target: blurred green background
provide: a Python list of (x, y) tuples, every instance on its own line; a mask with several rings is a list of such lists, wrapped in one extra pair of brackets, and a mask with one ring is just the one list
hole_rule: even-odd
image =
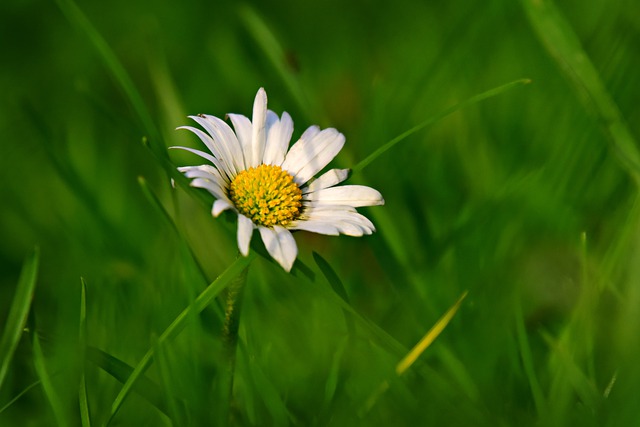
[[(265, 87), (272, 111), (289, 111), (295, 123), (294, 139), (311, 124), (338, 128), (348, 141), (334, 164), (348, 168), (407, 129), (476, 94), (524, 77), (533, 81), (458, 111), (406, 139), (350, 179), (381, 190), (387, 205), (362, 210), (379, 228), (375, 235), (357, 239), (296, 233), (302, 263), (313, 271), (314, 279), (290, 275), (260, 256), (249, 269), (242, 311), (232, 413), (238, 425), (536, 425), (627, 426), (640, 424), (640, 251), (640, 221), (635, 138), (640, 134), (640, 9), (632, 0), (557, 1), (558, 15), (546, 0), (346, 2), (261, 2), (145, 1), (79, 2), (80, 16), (71, 2), (12, 0), (0, 4), (0, 332), (4, 328), (23, 262), (37, 244), (40, 249), (40, 266), (29, 320), (0, 391), (0, 426), (81, 425), (78, 388), (84, 371), (92, 425), (104, 425), (121, 386), (101, 361), (82, 362), (78, 343), (82, 276), (87, 285), (86, 343), (134, 367), (175, 317), (237, 257), (233, 216), (211, 219), (207, 195), (171, 186), (165, 156), (178, 166), (198, 163), (193, 155), (166, 151), (172, 145), (200, 146), (194, 135), (173, 128), (189, 123), (188, 114), (250, 113), (256, 89)], [(225, 423), (218, 382), (227, 367), (222, 352), (220, 306), (216, 303), (164, 348), (146, 373), (164, 406), (132, 392), (110, 425), (219, 425)], [(450, 325), (403, 376), (395, 375), (395, 366), (465, 290), (470, 291)], [(311, 254), (313, 250), (323, 257), (342, 281), (355, 316), (340, 303)], [(178, 233), (137, 183), (140, 175), (168, 212)], [(8, 402), (42, 378), (41, 361), (50, 375), (51, 388), (38, 384), (5, 408)], [(42, 358), (34, 347), (34, 334), (42, 341)]]

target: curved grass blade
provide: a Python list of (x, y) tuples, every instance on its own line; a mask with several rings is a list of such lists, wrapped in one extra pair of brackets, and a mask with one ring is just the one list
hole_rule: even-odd
[(456, 302), (434, 325), (407, 355), (400, 361), (396, 367), (396, 372), (398, 376), (404, 374), (408, 368), (412, 366), (417, 359), (433, 342), (442, 332), (449, 323), (458, 310), (461, 304), (469, 292), (465, 291)]
[[(265, 53), (271, 64), (279, 75), (302, 112), (307, 115), (311, 114), (311, 110), (308, 99), (304, 94), (299, 82), (295, 77), (291, 70), (286, 65), (286, 56), (281, 45), (273, 33), (268, 26), (255, 10), (247, 4), (243, 4), (239, 9), (239, 14), (245, 26), (256, 42), (259, 46), (261, 51)], [(310, 119), (310, 117), (305, 118)]]
[(152, 140), (157, 141), (161, 141), (161, 137), (141, 96), (127, 72), (113, 51), (105, 40), (77, 5), (71, 0), (56, 0), (60, 9), (72, 25), (76, 26), (79, 30), (85, 34), (101, 57), (107, 68), (121, 87), (134, 109), (141, 123)]
[[(158, 339), (156, 344), (159, 346), (178, 335), (193, 317), (194, 312), (200, 312), (211, 303), (216, 296), (226, 287), (229, 282), (240, 274), (251, 262), (255, 257), (255, 252), (251, 251), (247, 257), (240, 256), (217, 278), (198, 296), (196, 300), (183, 310), (165, 330)], [(139, 379), (150, 363), (154, 353), (154, 347), (151, 347), (139, 362), (124, 384), (117, 396), (112, 405), (111, 412), (107, 425), (111, 422), (118, 411), (134, 385)]]
[(33, 333), (33, 358), (36, 372), (41, 382), (45, 394), (51, 406), (57, 426), (64, 427), (69, 425), (64, 414), (65, 412), (54, 387), (49, 374), (47, 370), (39, 338), (37, 333)]
[(80, 371), (80, 382), (78, 392), (78, 397), (80, 409), (80, 414), (81, 422), (83, 427), (90, 427), (91, 423), (85, 372), (85, 363), (84, 365), (86, 350), (86, 284), (83, 278), (81, 278), (80, 318), (79, 325), (79, 351), (81, 352), (79, 360), (81, 361), (82, 365)]
[(475, 104), (503, 93), (515, 87), (522, 85), (531, 83), (531, 79), (520, 79), (483, 92), (464, 101), (450, 107), (431, 117), (419, 124), (397, 136), (376, 150), (352, 168), (353, 173), (359, 172), (387, 151), (408, 137), (422, 129), (435, 123), (453, 113), (461, 109)]
[(522, 0), (522, 4), (533, 27), (538, 37), (548, 52), (559, 65), (585, 107), (597, 117), (623, 166), (635, 180), (636, 184), (640, 185), (640, 153), (635, 140), (625, 123), (617, 106), (609, 94), (598, 73), (583, 49), (577, 36), (570, 25), (551, 0)]
[(38, 271), (39, 261), (39, 249), (36, 247), (31, 255), (24, 261), (14, 298), (10, 308), (5, 327), (0, 344), (0, 389), (6, 376), (14, 353), (23, 331), (30, 309)]

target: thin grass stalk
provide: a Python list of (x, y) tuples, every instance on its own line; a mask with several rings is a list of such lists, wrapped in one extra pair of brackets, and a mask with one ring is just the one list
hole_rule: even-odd
[(228, 420), (228, 426), (237, 425), (238, 410), (233, 397), (234, 380), (237, 355), (238, 337), (241, 309), (249, 265), (229, 284), (227, 289), (225, 309), (225, 318), (223, 328), (223, 341), (227, 365), (227, 371), (225, 377), (225, 382), (223, 392), (227, 393), (228, 399), (226, 407), (229, 413), (223, 418)]

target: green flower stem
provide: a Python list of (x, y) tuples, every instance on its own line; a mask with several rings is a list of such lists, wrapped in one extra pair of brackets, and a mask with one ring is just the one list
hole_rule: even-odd
[(228, 420), (228, 425), (236, 425), (235, 419), (237, 411), (233, 397), (233, 392), (238, 336), (242, 301), (249, 265), (228, 286), (226, 295), (225, 314), (225, 318), (223, 328), (223, 341), (228, 365), (226, 374), (224, 388), (221, 390), (228, 393), (228, 399), (226, 407), (228, 414), (224, 418)]

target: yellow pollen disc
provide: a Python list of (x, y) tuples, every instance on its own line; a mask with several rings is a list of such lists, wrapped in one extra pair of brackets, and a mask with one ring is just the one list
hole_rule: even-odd
[(289, 173), (278, 166), (262, 164), (255, 168), (250, 168), (239, 173), (230, 184), (229, 197), (239, 212), (252, 220), (255, 224), (270, 227), (277, 225), (283, 226), (300, 216), (302, 192)]

